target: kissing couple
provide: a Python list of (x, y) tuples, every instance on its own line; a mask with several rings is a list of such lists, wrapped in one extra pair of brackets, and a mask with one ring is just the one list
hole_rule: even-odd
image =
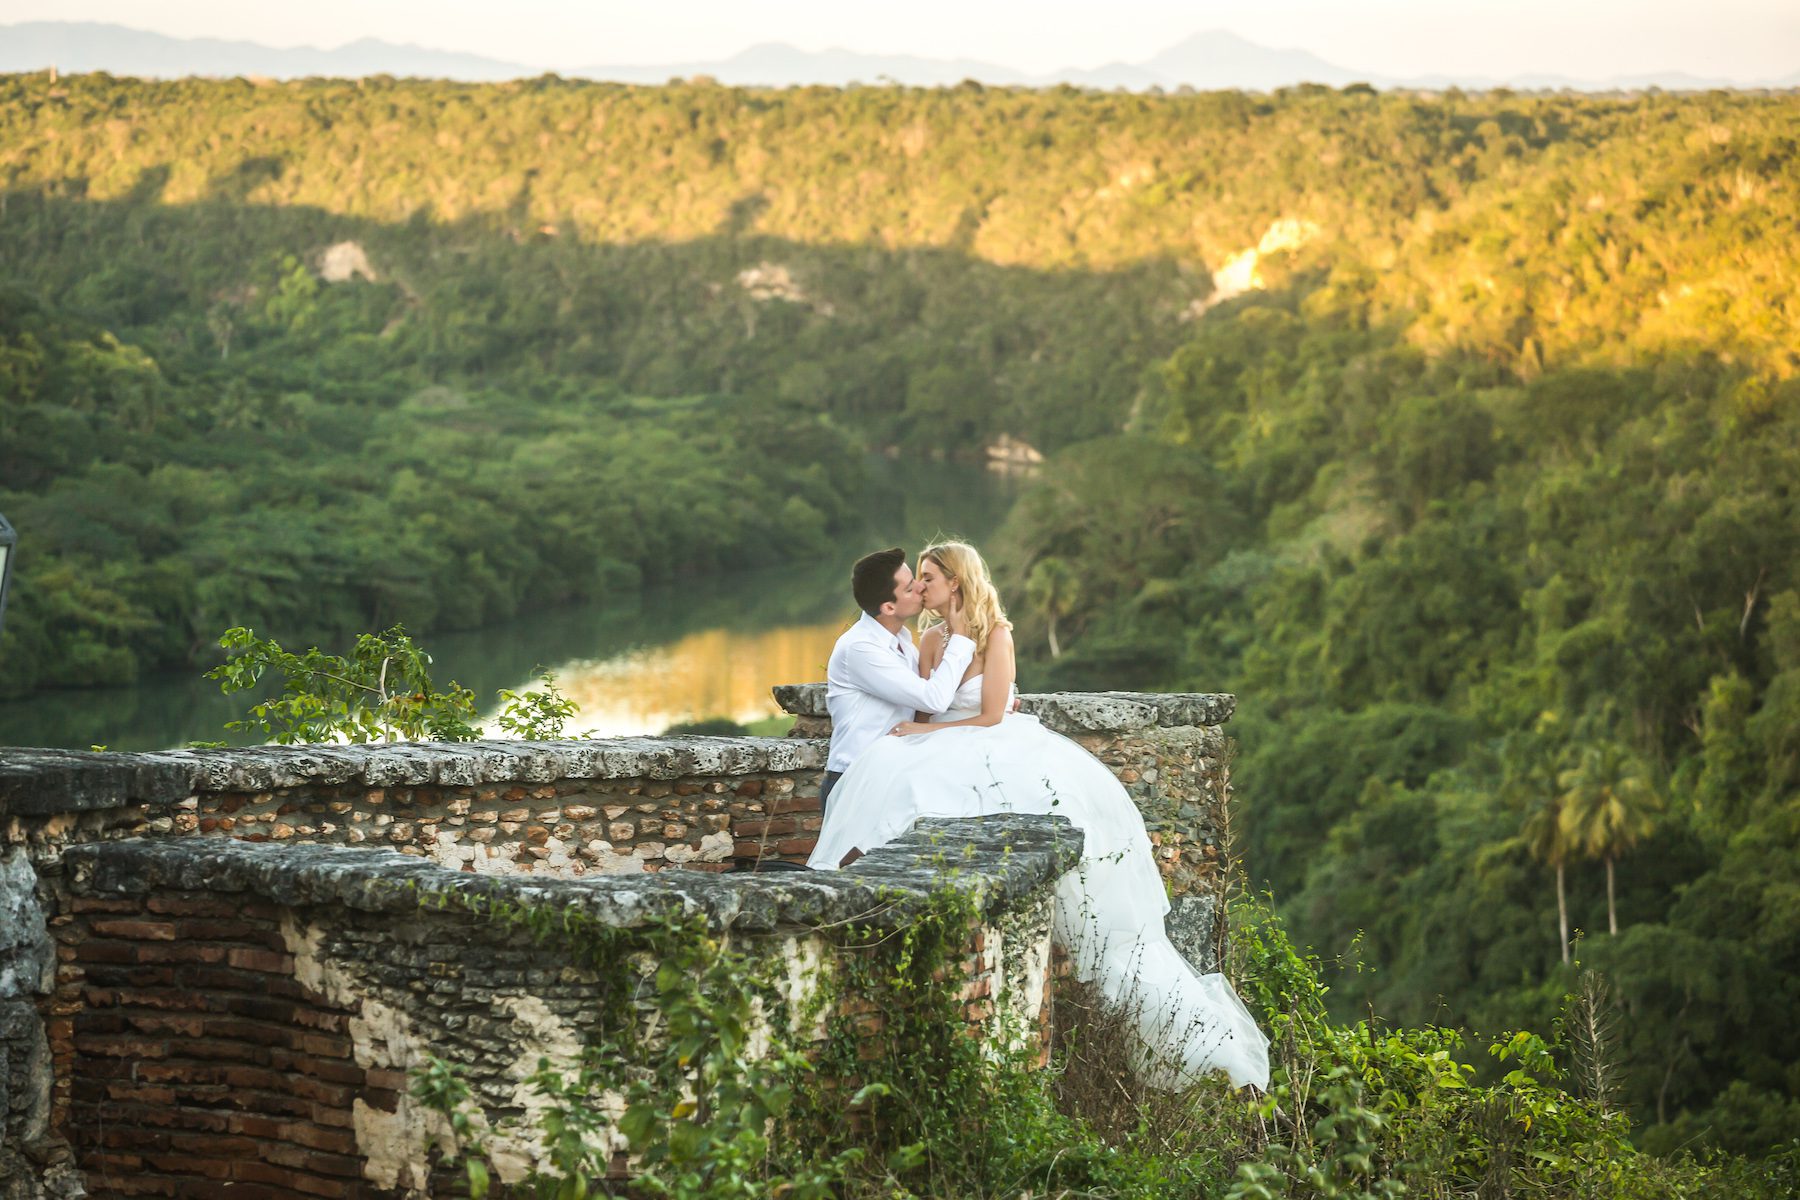
[[(920, 818), (961, 818), (1003, 813), (1055, 814), (1066, 818), (1085, 835), (1081, 860), (1056, 885), (1053, 937), (1068, 952), (1077, 978), (1092, 985), (1134, 1020), (1149, 1076), (1164, 1086), (1184, 1086), (1211, 1071), (1224, 1071), (1236, 1086), (1268, 1086), (1268, 1042), (1223, 974), (1199, 974), (1170, 943), (1163, 922), (1169, 906), (1140, 812), (1120, 782), (1088, 751), (1017, 710), (1013, 632), (984, 560), (971, 545), (942, 540), (920, 552), (916, 575), (900, 547), (877, 551), (855, 562), (850, 589), (862, 615), (834, 646), (827, 672), (827, 706), (833, 726), (822, 792), (823, 824), (808, 867), (833, 871), (907, 831)], [(916, 646), (906, 624), (916, 616), (922, 633)]]

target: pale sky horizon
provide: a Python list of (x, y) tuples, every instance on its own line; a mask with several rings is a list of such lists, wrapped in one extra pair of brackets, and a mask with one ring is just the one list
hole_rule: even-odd
[(661, 4), (550, 0), (311, 0), (303, 6), (246, 5), (240, 0), (166, 0), (148, 11), (142, 0), (0, 0), (0, 25), (37, 20), (106, 22), (181, 37), (213, 37), (282, 46), (336, 47), (363, 37), (478, 54), (551, 70), (588, 66), (701, 62), (725, 58), (759, 42), (785, 42), (806, 50), (842, 48), (866, 53), (973, 59), (1035, 73), (1143, 60), (1195, 33), (1221, 28), (1268, 47), (1305, 49), (1336, 65), (1388, 77), (1446, 74), (1498, 77), (1545, 73), (1597, 79), (1670, 70), (1749, 83), (1800, 72), (1800, 5), (1791, 0), (1716, 0), (1708, 7), (1671, 0), (1197, 0), (1084, 0), (913, 0), (902, 21), (886, 6), (812, 0), (674, 0)]

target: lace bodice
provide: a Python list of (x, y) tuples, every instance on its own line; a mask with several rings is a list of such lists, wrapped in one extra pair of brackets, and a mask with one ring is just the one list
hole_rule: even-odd
[[(952, 699), (950, 708), (946, 712), (931, 717), (931, 723), (941, 723), (960, 720), (979, 715), (981, 711), (984, 673), (979, 673), (960, 684)], [(1016, 687), (1010, 690), (1016, 695)]]

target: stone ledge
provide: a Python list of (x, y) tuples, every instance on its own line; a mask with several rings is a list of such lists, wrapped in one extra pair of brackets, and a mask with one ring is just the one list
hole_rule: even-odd
[(317, 845), (252, 843), (223, 839), (135, 839), (70, 846), (62, 856), (74, 894), (139, 896), (158, 889), (252, 893), (286, 906), (327, 905), (383, 914), (446, 907), (458, 899), (567, 906), (616, 928), (640, 928), (675, 915), (703, 916), (712, 928), (759, 932), (856, 922), (884, 928), (901, 924), (944, 888), (970, 896), (984, 913), (999, 913), (1072, 868), (1079, 859), (1083, 836), (1061, 817), (1013, 814), (979, 818), (920, 821), (911, 831), (840, 872), (718, 873), (669, 870), (650, 875), (541, 879), (456, 872), (395, 851)]
[[(285, 788), (356, 783), (371, 788), (553, 782), (565, 779), (668, 779), (823, 769), (828, 744), (813, 738), (708, 737), (687, 735), (674, 737), (544, 741), (277, 746), (214, 750), (125, 753), (22, 748), (0, 749), (0, 815), (36, 816), (137, 805), (167, 805), (202, 792), (266, 792)], [(1026, 694), (1021, 708), (1064, 734), (1124, 732), (1156, 727), (1215, 726), (1230, 720), (1236, 697), (1217, 693), (1166, 694), (1109, 692)], [(784, 709), (802, 717), (826, 717), (823, 683), (776, 686), (773, 694)]]
[(826, 704), (826, 683), (804, 683), (800, 684), (776, 685), (771, 689), (774, 699), (784, 711), (795, 716), (824, 718), (830, 716)]
[(368, 787), (419, 786), (468, 786), (499, 782), (546, 783), (562, 779), (664, 779), (823, 769), (827, 743), (806, 739), (688, 736), (549, 741), (495, 741), (345, 745), (264, 746), (239, 749), (130, 753), (8, 748), (0, 751), (0, 815), (41, 815), (142, 804), (168, 804), (202, 792), (261, 792), (290, 787), (359, 783)]
[[(1053, 703), (1072, 706), (1078, 710), (1107, 701), (1149, 706), (1154, 712), (1154, 720), (1145, 723), (1163, 727), (1193, 726), (1198, 727), (1223, 725), (1230, 721), (1235, 712), (1236, 696), (1228, 693), (1145, 693), (1112, 691), (1107, 692), (1052, 693), (1032, 694), (1021, 696), (1022, 710), (1045, 719), (1042, 708)], [(1132, 726), (1096, 726), (1096, 730), (1129, 728)]]
[[(1036, 716), (1048, 727), (1065, 734), (1121, 732), (1150, 727), (1213, 726), (1225, 724), (1234, 713), (1236, 697), (1227, 693), (1063, 692), (1021, 695), (1021, 710)], [(785, 711), (798, 717), (828, 718), (825, 700), (826, 685), (822, 683), (780, 685), (772, 689), (775, 700)]]

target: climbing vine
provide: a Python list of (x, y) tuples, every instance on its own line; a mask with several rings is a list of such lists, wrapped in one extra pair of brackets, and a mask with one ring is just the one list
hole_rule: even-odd
[[(1332, 1024), (1323, 1003), (1322, 965), (1296, 950), (1267, 910), (1240, 905), (1234, 942), (1242, 992), (1276, 1040), (1270, 1092), (1256, 1097), (1209, 1079), (1179, 1094), (1144, 1089), (1111, 1043), (1105, 1003), (1058, 1010), (1057, 1055), (1048, 1070), (1029, 1070), (1034, 1041), (1000, 1015), (970, 1012), (965, 991), (981, 918), (970, 890), (947, 886), (922, 901), (885, 897), (862, 918), (825, 929), (831, 949), (794, 996), (780, 955), (749, 956), (701, 918), (672, 911), (638, 929), (621, 929), (577, 908), (498, 900), (478, 890), (430, 897), (556, 945), (577, 965), (616, 986), (605, 993), (590, 1042), (572, 1065), (541, 1060), (527, 1082), (541, 1102), (531, 1120), (540, 1153), (530, 1175), (510, 1193), (571, 1200), (627, 1189), (614, 1170), (615, 1146), (630, 1150), (629, 1195), (717, 1200), (1029, 1195), (1234, 1200), (1485, 1195), (1760, 1198), (1791, 1194), (1800, 1151), (1763, 1162), (1658, 1160), (1633, 1149), (1624, 1117), (1567, 1082), (1569, 1046), (1521, 1031), (1492, 1048), (1506, 1077), (1484, 1086), (1454, 1031)], [(415, 1075), (413, 1095), (446, 1118), (455, 1150), (442, 1160), (479, 1200), (493, 1187), (492, 1129), (453, 1066), (434, 1059)], [(1574, 997), (1562, 1026), (1604, 1029), (1596, 995)], [(1581, 1054), (1607, 1054), (1597, 1035)]]

